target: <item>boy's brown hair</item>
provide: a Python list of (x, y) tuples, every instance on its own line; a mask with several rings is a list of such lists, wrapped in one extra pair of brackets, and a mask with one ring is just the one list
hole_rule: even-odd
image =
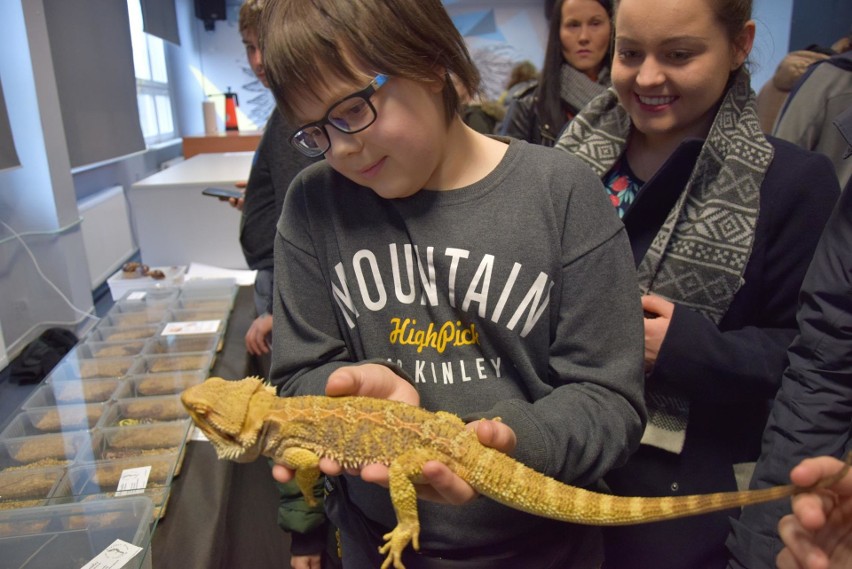
[(241, 5), (238, 18), (238, 26), (240, 34), (246, 30), (253, 30), (259, 32), (260, 23), (262, 11), (264, 4), (264, 0), (245, 0), (245, 2)]
[(420, 81), (442, 81), (445, 114), (448, 123), (459, 110), (459, 98), (448, 75), (452, 73), (469, 93), (478, 92), (479, 74), (468, 52), (463, 39), (439, 0), (266, 0), (259, 32), (264, 68), (279, 108), (290, 121), (295, 119), (292, 101), (314, 97), (337, 81), (359, 81), (356, 66), (374, 73)]

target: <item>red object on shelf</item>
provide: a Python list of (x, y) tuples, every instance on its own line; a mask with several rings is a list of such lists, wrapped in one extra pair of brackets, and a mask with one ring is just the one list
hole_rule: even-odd
[(232, 90), (228, 86), (228, 92), (224, 94), (225, 100), (225, 127), (226, 131), (238, 131), (238, 125), (236, 109), (238, 106), (237, 94), (230, 91)]

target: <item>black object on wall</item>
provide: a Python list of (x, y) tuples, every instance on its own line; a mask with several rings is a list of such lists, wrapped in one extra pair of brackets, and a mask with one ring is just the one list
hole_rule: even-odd
[(212, 32), (215, 28), (215, 20), (226, 20), (226, 0), (195, 0), (195, 14), (197, 18), (203, 20), (205, 29)]

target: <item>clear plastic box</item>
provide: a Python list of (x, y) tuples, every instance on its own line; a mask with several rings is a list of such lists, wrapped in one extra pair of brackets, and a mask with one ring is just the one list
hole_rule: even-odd
[(176, 310), (216, 311), (230, 312), (233, 306), (234, 298), (229, 294), (225, 296), (215, 296), (192, 298), (178, 298), (169, 308)]
[(163, 396), (139, 397), (115, 400), (99, 419), (98, 426), (104, 428), (187, 420), (189, 415), (180, 399), (180, 395), (167, 395)]
[(147, 339), (154, 336), (159, 332), (162, 327), (158, 324), (128, 328), (108, 326), (100, 322), (98, 326), (87, 336), (86, 341), (99, 341), (110, 342), (143, 339)]
[(36, 407), (19, 411), (0, 433), (0, 438), (11, 438), (44, 434), (93, 429), (103, 415), (106, 404), (100, 403), (93, 404), (74, 404), (44, 407)]
[(120, 378), (125, 376), (138, 357), (108, 358), (82, 358), (69, 353), (51, 372), (45, 380), (52, 383), (71, 380), (109, 378)]
[[(144, 495), (151, 499), (154, 507), (153, 515), (159, 519), (164, 513), (175, 468), (179, 455), (178, 451), (159, 455), (150, 455), (113, 460), (96, 461), (77, 464), (68, 468), (64, 477), (56, 486), (51, 495), (51, 504), (70, 499), (78, 501), (97, 495), (103, 498), (121, 498), (131, 495)], [(150, 467), (147, 482), (144, 489), (136, 490), (119, 490), (119, 482), (126, 470)]]
[(30, 396), (23, 402), (21, 409), (28, 409), (36, 407), (44, 407), (56, 405), (87, 403), (101, 403), (109, 400), (121, 384), (121, 380), (114, 378), (98, 379), (44, 383), (35, 388)]
[(47, 463), (52, 465), (67, 464), (75, 460), (79, 452), (91, 445), (92, 431), (77, 431), (69, 433), (58, 433), (30, 436), (26, 436), (0, 439), (0, 464), (5, 468), (12, 466), (39, 465)]
[(3, 569), (79, 569), (100, 554), (118, 539), (143, 549), (125, 565), (122, 569), (151, 569), (150, 543), (153, 506), (151, 500), (143, 495), (117, 499), (90, 501), (0, 512), (0, 557)]
[(197, 335), (158, 335), (148, 340), (143, 353), (144, 355), (177, 354), (197, 352), (216, 352), (220, 345), (222, 338), (222, 334), (199, 334)]
[(167, 311), (166, 307), (155, 307), (148, 309), (129, 311), (116, 311), (114, 306), (113, 309), (102, 319), (101, 324), (107, 326), (122, 328), (129, 328), (156, 324), (160, 323)]
[(163, 272), (165, 278), (161, 279), (155, 279), (151, 277), (146, 277), (136, 274), (126, 274), (121, 270), (119, 270), (107, 279), (113, 300), (117, 301), (130, 291), (146, 290), (166, 288), (172, 288), (180, 285), (183, 281), (187, 267), (185, 266), (151, 266), (150, 271), (158, 270)]
[(214, 352), (196, 352), (168, 355), (154, 355), (140, 356), (129, 370), (127, 375), (139, 375), (151, 373), (173, 372), (184, 371), (208, 371), (212, 366), (214, 358)]
[(187, 420), (142, 425), (99, 428), (93, 432), (93, 436), (86, 448), (81, 448), (78, 454), (78, 463), (91, 461), (112, 460), (149, 455), (177, 453), (182, 451), (191, 421)]
[(164, 287), (166, 288), (144, 289), (137, 289), (129, 290), (118, 300), (116, 304), (134, 304), (140, 306), (167, 306), (173, 303), (179, 297), (180, 291), (179, 287)]
[(53, 467), (33, 468), (7, 468), (0, 472), (0, 513), (5, 510), (39, 506), (45, 505), (47, 500), (60, 482), (66, 470), (62, 465)]
[(74, 351), (77, 358), (96, 358), (129, 357), (139, 355), (145, 347), (146, 338), (134, 340), (113, 342), (87, 341), (75, 347)]
[(188, 388), (204, 381), (208, 376), (207, 371), (196, 371), (192, 372), (171, 372), (148, 374), (136, 376), (129, 376), (123, 381), (132, 388), (128, 396), (132, 395), (143, 397), (161, 395), (179, 394)]

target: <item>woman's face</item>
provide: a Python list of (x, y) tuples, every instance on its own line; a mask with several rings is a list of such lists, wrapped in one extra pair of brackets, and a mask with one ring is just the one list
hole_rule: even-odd
[(712, 10), (711, 0), (621, 0), (615, 19), (616, 36), (611, 80), (621, 103), (630, 115), (635, 129), (650, 139), (660, 137), (682, 139), (691, 136), (706, 137), (715, 116), (717, 105), (725, 92), (730, 74), (744, 62), (754, 38), (754, 23), (749, 21), (734, 44)]
[(566, 0), (562, 5), (561, 12), (560, 38), (564, 60), (577, 70), (583, 72), (593, 80), (597, 80), (597, 76), (604, 63), (609, 44), (611, 32), (611, 21), (605, 9), (597, 0)]

